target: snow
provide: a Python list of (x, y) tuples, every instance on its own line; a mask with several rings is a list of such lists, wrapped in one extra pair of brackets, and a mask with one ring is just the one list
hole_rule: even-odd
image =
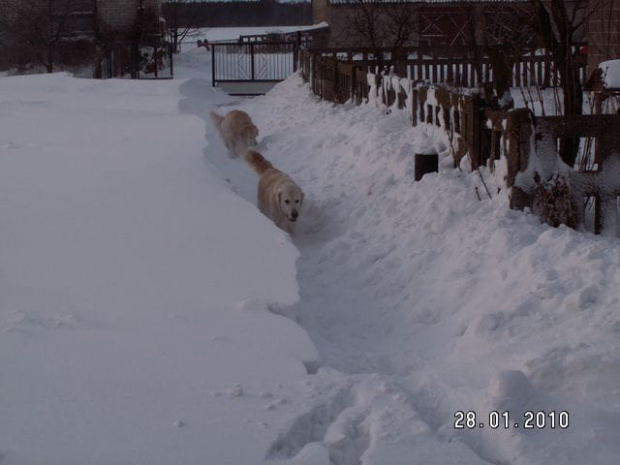
[[(618, 352), (620, 256), (619, 240), (548, 227), (529, 213), (510, 211), (500, 177), (481, 171), (493, 198), (485, 197), (480, 175), (453, 169), (445, 134), (429, 124), (412, 128), (405, 112), (376, 105), (334, 105), (316, 99), (296, 74), (263, 97), (236, 100), (210, 87), (210, 53), (192, 48), (175, 61), (175, 81), (84, 81), (65, 74), (0, 78), (0, 251), (0, 455), (3, 464), (102, 463), (160, 464), (181, 463), (324, 465), (472, 464), (612, 465), (620, 455), (620, 356)], [(255, 209), (256, 177), (239, 159), (230, 158), (206, 116), (211, 108), (221, 113), (233, 108), (247, 110), (260, 129), (260, 152), (294, 179), (306, 192), (306, 207), (295, 235), (291, 239)], [(569, 428), (523, 429), (528, 412), (569, 412)], [(413, 183), (413, 153), (431, 148), (440, 154), (439, 171)], [(485, 428), (454, 428), (458, 412), (474, 412)], [(510, 413), (510, 428), (490, 428), (489, 417), (493, 411)]]
[[(268, 311), (270, 306), (289, 306), (298, 299), (295, 263), (298, 253), (286, 234), (278, 230), (249, 203), (239, 198), (206, 158), (205, 122), (181, 111), (192, 81), (164, 82), (99, 81), (75, 79), (65, 74), (2, 78), (0, 93), (1, 204), (4, 219), (0, 234), (1, 262), (0, 365), (0, 454), (6, 463), (204, 463), (205, 456), (229, 464), (248, 463), (268, 447), (273, 434), (257, 421), (272, 422), (258, 393), (271, 390), (283, 396), (306, 374), (304, 363), (316, 360), (316, 350), (305, 332), (291, 321)], [(227, 397), (212, 397), (214, 391), (224, 391)], [(240, 448), (236, 441), (243, 433), (245, 446)]]
[[(324, 22), (313, 25), (285, 26), (241, 27), (211, 28), (200, 30), (191, 33), (192, 40), (202, 40), (206, 39), (210, 42), (223, 41), (231, 41), (238, 40), (240, 36), (259, 35), (274, 33), (288, 33), (300, 31), (309, 31), (324, 28), (329, 25)], [(191, 47), (189, 44), (187, 47)]]
[(616, 89), (620, 88), (620, 59), (616, 60), (601, 62), (598, 67), (602, 70), (602, 77), (606, 88), (612, 89)]

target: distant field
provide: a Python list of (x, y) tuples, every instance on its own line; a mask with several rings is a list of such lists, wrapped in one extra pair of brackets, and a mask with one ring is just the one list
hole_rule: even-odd
[(197, 40), (202, 40), (206, 39), (210, 42), (235, 40), (244, 35), (256, 35), (277, 32), (288, 32), (311, 29), (317, 26), (271, 26), (267, 27), (241, 27), (219, 28), (204, 28), (198, 29), (186, 38), (183, 44), (184, 50), (195, 47)]

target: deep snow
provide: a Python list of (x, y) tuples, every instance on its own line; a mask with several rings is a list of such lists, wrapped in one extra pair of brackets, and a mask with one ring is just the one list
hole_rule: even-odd
[[(411, 128), (403, 112), (372, 106), (337, 106), (317, 100), (295, 75), (261, 98), (235, 100), (209, 87), (208, 52), (196, 48), (179, 57), (172, 82), (87, 81), (60, 75), (0, 79), (0, 202), (2, 206), (0, 306), (0, 455), (7, 464), (90, 463), (283, 463), (313, 465), (471, 464), (612, 465), (620, 458), (619, 300), (620, 256), (617, 240), (542, 226), (532, 215), (507, 210), (506, 193), (490, 173), (484, 173), (493, 198), (489, 200), (478, 176), (453, 169), (443, 136), (432, 127)], [(233, 108), (248, 110), (261, 131), (260, 151), (306, 190), (307, 207), (293, 242), (254, 209), (256, 177), (239, 159), (230, 159), (206, 117), (210, 108), (220, 112)], [(569, 428), (523, 430), (524, 411), (569, 412)], [(442, 156), (440, 172), (413, 183), (413, 154), (433, 144)], [(484, 428), (454, 429), (456, 411), (475, 411)], [(510, 411), (510, 428), (489, 428), (489, 413)]]
[(2, 208), (0, 283), (0, 457), (8, 464), (137, 464), (204, 463), (211, 460), (227, 464), (252, 463), (273, 442), (271, 403), (276, 410), (306, 373), (303, 362), (316, 360), (316, 352), (306, 333), (294, 323), (267, 311), (266, 304), (290, 305), (299, 298), (294, 266), (298, 254), (288, 238), (230, 188), (205, 159), (205, 122), (179, 110), (187, 99), (183, 82), (92, 81), (58, 75), (4, 78), (0, 84), (0, 204)]

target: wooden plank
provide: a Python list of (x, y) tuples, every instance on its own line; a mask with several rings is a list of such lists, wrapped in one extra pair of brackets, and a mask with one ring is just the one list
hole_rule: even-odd
[(536, 130), (542, 132), (549, 132), (555, 137), (598, 137), (603, 136), (616, 141), (620, 140), (620, 115), (574, 115), (570, 116), (558, 116), (536, 117)]

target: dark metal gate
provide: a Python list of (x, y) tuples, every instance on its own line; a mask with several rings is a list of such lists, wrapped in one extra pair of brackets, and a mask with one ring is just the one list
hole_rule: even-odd
[(160, 40), (152, 40), (147, 42), (137, 43), (128, 41), (106, 42), (101, 43), (101, 55), (95, 71), (95, 77), (102, 78), (114, 78), (125, 77), (135, 79), (173, 79), (173, 57), (171, 44)]
[(286, 42), (255, 42), (251, 43), (211, 43), (212, 65), (212, 86), (220, 87), (232, 95), (257, 95), (266, 93), (277, 83), (285, 79), (296, 70), (298, 47), (296, 43)]

